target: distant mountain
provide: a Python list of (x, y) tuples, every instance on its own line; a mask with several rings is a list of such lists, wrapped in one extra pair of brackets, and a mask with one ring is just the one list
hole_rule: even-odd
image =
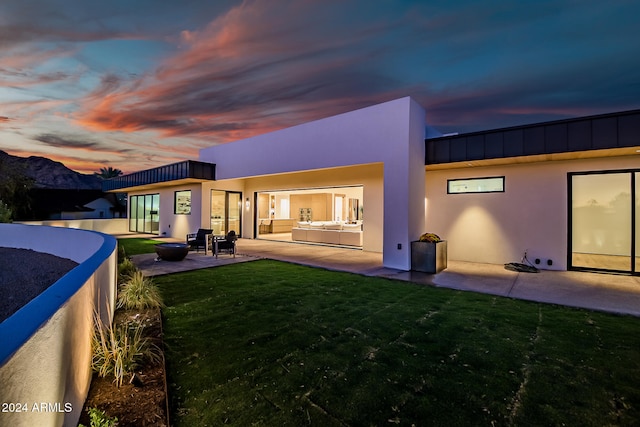
[(27, 158), (10, 155), (0, 149), (0, 163), (6, 162), (9, 164), (24, 165), (26, 175), (35, 180), (34, 188), (55, 189), (71, 189), (82, 190), (101, 189), (101, 179), (93, 175), (79, 173), (68, 168), (63, 164), (43, 157), (31, 156)]

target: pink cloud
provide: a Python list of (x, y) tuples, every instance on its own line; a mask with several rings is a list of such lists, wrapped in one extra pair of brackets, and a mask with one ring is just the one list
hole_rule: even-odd
[[(194, 135), (214, 137), (217, 143), (243, 138), (342, 112), (409, 93), (395, 88), (396, 84), (369, 67), (360, 65), (374, 57), (379, 47), (371, 48), (364, 44), (373, 29), (336, 25), (331, 30), (327, 26), (332, 12), (326, 9), (342, 3), (282, 2), (243, 2), (199, 31), (183, 31), (180, 35), (180, 51), (162, 62), (155, 72), (130, 82), (106, 81), (83, 101), (83, 112), (75, 117), (79, 123), (91, 129), (130, 132), (153, 128), (165, 136)], [(376, 23), (374, 31), (382, 31)]]

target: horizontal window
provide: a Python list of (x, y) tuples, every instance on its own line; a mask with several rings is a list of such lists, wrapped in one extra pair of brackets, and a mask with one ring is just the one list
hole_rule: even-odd
[(475, 178), (471, 179), (455, 179), (447, 181), (447, 194), (475, 193), (504, 192), (504, 188), (505, 176), (500, 177)]

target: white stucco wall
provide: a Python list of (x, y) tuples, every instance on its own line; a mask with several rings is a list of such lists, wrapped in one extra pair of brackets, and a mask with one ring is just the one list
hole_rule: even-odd
[[(171, 237), (182, 239), (186, 239), (186, 235), (190, 233), (194, 233), (201, 227), (199, 214), (202, 209), (202, 202), (203, 196), (200, 184), (191, 184), (172, 187), (162, 188), (160, 191), (160, 209), (159, 224), (160, 236)], [(174, 210), (175, 194), (176, 191), (187, 191), (191, 191), (191, 214), (180, 214), (176, 215)]]
[[(383, 164), (384, 176), (383, 202), (384, 222), (382, 226), (383, 264), (388, 267), (406, 270), (410, 268), (410, 241), (418, 237), (424, 226), (424, 151), (425, 113), (421, 106), (408, 97), (243, 140), (204, 149), (200, 151), (200, 161), (216, 163), (216, 178), (220, 180), (263, 176), (367, 164)], [(376, 227), (380, 224), (370, 223), (366, 227)], [(372, 204), (365, 200), (365, 209)], [(369, 197), (372, 201), (376, 197), (370, 193)]]
[(111, 219), (81, 219), (53, 220), (31, 221), (22, 221), (17, 223), (28, 225), (39, 225), (87, 230), (108, 234), (115, 235), (128, 233), (128, 218), (113, 218)]
[[(454, 260), (499, 264), (519, 261), (526, 249), (530, 261), (539, 258), (543, 261), (539, 267), (544, 269), (567, 270), (568, 229), (568, 187), (567, 174), (573, 172), (638, 168), (638, 159), (634, 157), (607, 157), (594, 159), (515, 164), (506, 166), (476, 167), (427, 172), (425, 177), (427, 206), (425, 220), (428, 231), (436, 233), (448, 241), (448, 258)], [(489, 176), (505, 176), (505, 192), (480, 194), (447, 194), (447, 179), (491, 177)], [(554, 264), (549, 267), (545, 262), (550, 258)]]
[(111, 322), (115, 306), (117, 265), (116, 242), (113, 237), (93, 232), (61, 228), (12, 224), (0, 224), (0, 246), (30, 249), (74, 260), (80, 264), (34, 299), (0, 324), (0, 402), (26, 404), (26, 412), (0, 412), (0, 426), (76, 426), (91, 382), (91, 336), (93, 329), (93, 314), (95, 309), (105, 322)]

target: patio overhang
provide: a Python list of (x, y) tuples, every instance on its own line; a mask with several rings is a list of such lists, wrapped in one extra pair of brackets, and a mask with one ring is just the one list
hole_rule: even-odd
[(126, 192), (142, 190), (193, 183), (197, 183), (215, 180), (215, 164), (190, 160), (180, 162), (137, 172), (103, 181), (101, 189), (105, 192)]

